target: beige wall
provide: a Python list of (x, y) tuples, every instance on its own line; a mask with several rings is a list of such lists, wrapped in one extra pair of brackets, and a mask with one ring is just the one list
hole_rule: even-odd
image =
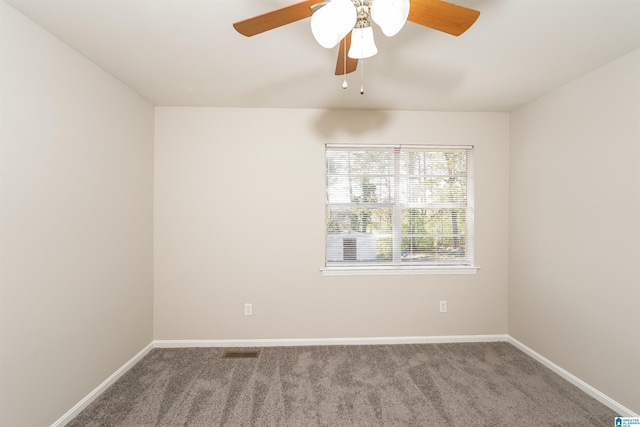
[(5, 4), (0, 1), (2, 65), (1, 88), (0, 192), (1, 197), (0, 296), (0, 426), (45, 426), (54, 422), (152, 340), (153, 280), (152, 273), (153, 107), (125, 86)]
[(635, 412), (640, 412), (640, 324), (638, 316), (640, 287), (640, 50), (637, 50), (513, 112), (511, 122), (509, 329), (510, 335)]
[[(507, 330), (508, 158), (508, 114), (493, 113), (428, 113), (422, 112), (185, 108), (157, 107), (156, 111), (155, 170), (155, 339), (228, 339), (423, 336), (469, 334), (504, 334)], [(320, 270), (324, 262), (324, 143), (392, 143), (475, 144), (476, 236), (476, 263), (482, 268), (476, 275), (441, 276), (323, 277)], [(243, 303), (253, 303), (254, 316), (243, 316)], [(448, 300), (449, 312), (440, 315), (437, 301)]]

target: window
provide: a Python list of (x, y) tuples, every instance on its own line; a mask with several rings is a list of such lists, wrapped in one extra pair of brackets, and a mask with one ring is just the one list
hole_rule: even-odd
[(471, 160), (472, 147), (401, 146), (362, 146), (326, 145), (326, 271), (339, 270), (379, 271), (400, 270), (446, 271), (473, 266), (473, 188)]

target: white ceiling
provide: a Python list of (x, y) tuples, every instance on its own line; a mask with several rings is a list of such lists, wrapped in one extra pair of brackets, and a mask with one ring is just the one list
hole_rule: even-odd
[(291, 4), (300, 0), (4, 0), (156, 105), (187, 106), (382, 109), (456, 111), (510, 111), (579, 76), (640, 47), (640, 0), (449, 0), (482, 12), (477, 21), (463, 36), (455, 37), (409, 22), (397, 36), (388, 39), (375, 27), (378, 55), (364, 62), (365, 95), (360, 95), (360, 70), (348, 76), (349, 90), (341, 89), (342, 78), (334, 75), (337, 51), (322, 48), (313, 39), (307, 19), (249, 38), (239, 35), (231, 23)]

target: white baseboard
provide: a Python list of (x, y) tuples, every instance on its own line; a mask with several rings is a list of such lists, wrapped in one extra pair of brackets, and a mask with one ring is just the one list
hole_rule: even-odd
[(61, 427), (65, 425), (74, 418), (110, 386), (137, 363), (140, 360), (154, 348), (153, 342), (151, 342), (143, 349), (110, 376), (66, 413), (50, 426), (53, 427)]
[(633, 417), (638, 417), (639, 415), (612, 399), (608, 396), (580, 379), (520, 342), (511, 336), (508, 336), (508, 342), (527, 354), (577, 387), (584, 392), (613, 410), (620, 416)]
[(465, 335), (443, 336), (421, 336), (387, 337), (341, 338), (284, 339), (241, 339), (219, 340), (155, 340), (153, 345), (157, 348), (211, 347), (263, 347), (288, 346), (356, 345), (410, 344), (441, 343), (487, 342), (505, 342), (509, 339), (507, 334), (502, 335)]

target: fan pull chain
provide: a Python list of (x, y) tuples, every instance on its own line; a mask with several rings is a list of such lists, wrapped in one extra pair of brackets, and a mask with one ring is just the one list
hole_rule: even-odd
[(361, 95), (364, 95), (364, 59), (362, 59), (361, 62), (361, 86), (360, 91)]
[(347, 37), (343, 38), (343, 57), (344, 69), (343, 67), (344, 75), (344, 80), (342, 84), (342, 89), (347, 89), (348, 85), (346, 77), (347, 73), (346, 72), (346, 64), (347, 58), (346, 60), (347, 54), (346, 42), (346, 38)]

